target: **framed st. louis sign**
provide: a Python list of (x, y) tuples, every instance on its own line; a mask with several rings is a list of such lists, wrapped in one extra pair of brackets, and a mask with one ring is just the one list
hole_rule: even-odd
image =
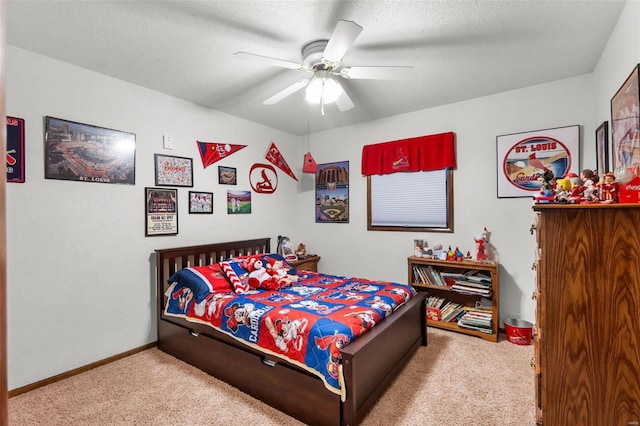
[(25, 145), (25, 132), (24, 119), (11, 117), (7, 117), (7, 135), (6, 158), (7, 182), (21, 183), (25, 182), (25, 155), (24, 151)]
[(579, 125), (535, 131), (497, 136), (497, 198), (522, 197), (532, 197), (541, 187), (541, 178), (550, 171), (557, 178), (573, 173), (580, 176), (579, 161)]

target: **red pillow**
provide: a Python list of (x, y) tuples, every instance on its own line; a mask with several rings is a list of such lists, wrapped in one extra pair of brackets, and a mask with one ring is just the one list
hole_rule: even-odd
[(221, 268), (220, 264), (216, 263), (216, 264), (209, 265), (196, 267), (192, 267), (191, 269), (201, 274), (210, 284), (214, 292), (224, 292), (233, 291), (232, 287), (230, 283), (227, 279)]
[(192, 290), (197, 303), (200, 303), (210, 292), (232, 292), (233, 290), (229, 281), (228, 281), (219, 264), (214, 264), (210, 265), (185, 268), (176, 272), (174, 275), (169, 278), (168, 283), (177, 282)]

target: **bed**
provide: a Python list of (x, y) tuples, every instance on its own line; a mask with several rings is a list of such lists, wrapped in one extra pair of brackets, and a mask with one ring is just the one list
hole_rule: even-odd
[[(227, 332), (213, 328), (207, 324), (169, 313), (168, 309), (174, 289), (168, 279), (185, 268), (214, 264), (229, 258), (271, 253), (270, 238), (248, 240), (156, 250), (158, 341), (159, 349), (200, 369), (281, 411), (307, 424), (330, 425), (356, 425), (361, 421), (419, 347), (427, 344), (425, 294), (419, 292), (361, 336), (339, 350), (337, 361), (339, 365), (341, 394), (329, 391), (325, 380), (297, 363), (281, 357), (271, 351), (263, 351), (253, 345), (246, 345)], [(299, 272), (305, 278), (310, 278), (312, 273)]]

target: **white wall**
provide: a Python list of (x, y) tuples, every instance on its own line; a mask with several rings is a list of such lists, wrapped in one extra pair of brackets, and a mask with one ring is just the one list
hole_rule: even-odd
[[(336, 129), (312, 136), (312, 149), (318, 162), (350, 161), (350, 225), (315, 224), (312, 213), (302, 215), (306, 238), (313, 249), (322, 255), (322, 268), (335, 273), (407, 282), (407, 256), (412, 255), (414, 238), (425, 238), (430, 245), (439, 243), (475, 253), (474, 236), (486, 226), (491, 233), (490, 241), (499, 255), (501, 279), (501, 318), (515, 316), (532, 320), (534, 316), (534, 305), (530, 298), (534, 288), (534, 276), (531, 268), (534, 258), (534, 238), (529, 232), (533, 219), (532, 198), (497, 199), (496, 136), (506, 134), (580, 124), (582, 132), (590, 134), (595, 130), (592, 76), (587, 75), (555, 82), (367, 123), (363, 125)], [(359, 174), (362, 145), (452, 130), (456, 134), (457, 168), (454, 173), (454, 234), (432, 233), (380, 232), (366, 231), (366, 179)], [(587, 149), (582, 165), (594, 167), (593, 150)], [(313, 190), (305, 191), (302, 205), (312, 209)]]
[[(314, 176), (301, 174), (302, 155), (308, 150), (307, 137), (300, 138), (9, 46), (7, 50), (7, 114), (26, 119), (27, 183), (7, 185), (8, 240), (8, 309), (9, 389), (14, 389), (139, 346), (155, 340), (155, 294), (151, 255), (155, 248), (266, 236), (289, 235), (294, 243), (304, 241), (312, 251), (322, 255), (320, 269), (332, 273), (401, 281), (407, 280), (406, 257), (411, 254), (413, 237), (474, 251), (473, 236), (487, 226), (501, 263), (501, 317), (516, 316), (534, 321), (533, 287), (534, 238), (528, 233), (533, 217), (529, 198), (496, 199), (496, 135), (577, 124), (581, 125), (582, 149), (581, 167), (595, 167), (594, 128), (609, 118), (608, 101), (636, 63), (640, 62), (640, 3), (629, 1), (595, 72), (587, 75), (310, 135), (311, 152), (319, 163), (349, 160), (351, 168), (349, 224), (315, 224), (314, 219)], [(455, 172), (455, 234), (432, 234), (373, 232), (366, 231), (366, 180), (359, 175), (362, 145), (453, 130), (457, 137), (458, 168)], [(136, 186), (129, 186), (45, 180), (43, 170), (43, 117), (47, 115), (136, 133)], [(187, 215), (186, 207), (187, 188), (179, 189), (180, 235), (173, 237), (144, 237), (144, 186), (154, 186), (152, 154), (158, 152), (194, 158), (195, 190), (214, 191), (215, 215)], [(250, 189), (247, 170), (252, 163), (263, 162), (268, 143), (274, 139), (299, 178), (299, 183), (280, 173), (278, 192), (270, 196), (253, 194), (253, 215), (227, 217), (223, 206), (226, 188), (217, 184), (217, 166), (201, 169), (195, 140), (244, 144), (249, 146), (220, 164), (238, 167), (238, 189)], [(176, 150), (162, 150), (162, 134), (174, 136)]]
[[(7, 185), (8, 260), (8, 353), (9, 389), (13, 389), (143, 345), (156, 340), (155, 292), (151, 256), (154, 249), (175, 246), (269, 236), (274, 240), (286, 225), (296, 182), (281, 172), (277, 191), (272, 195), (252, 194), (252, 214), (228, 216), (226, 212), (226, 189), (251, 189), (248, 178), (250, 164), (267, 162), (264, 158), (269, 142), (274, 140), (292, 167), (303, 162), (296, 145), (297, 137), (214, 111), (168, 96), (9, 46), (6, 59), (7, 115), (26, 119), (26, 183)], [(136, 186), (76, 182), (44, 179), (43, 116), (50, 116), (136, 133)], [(195, 187), (178, 189), (179, 232), (177, 236), (145, 237), (144, 188), (155, 185), (153, 153), (161, 153), (193, 158)], [(196, 140), (249, 145), (225, 160), (203, 169), (196, 145)], [(187, 198), (189, 189), (214, 192), (214, 215), (188, 215)], [(221, 164), (238, 168), (238, 186), (218, 185), (217, 166)], [(162, 150), (162, 134), (174, 136), (175, 150)]]
[[(350, 166), (350, 224), (315, 224), (313, 213), (313, 183), (311, 178), (304, 179), (300, 185), (303, 195), (300, 229), (300, 236), (312, 249), (322, 255), (321, 267), (333, 273), (407, 282), (406, 257), (412, 254), (413, 238), (425, 238), (430, 244), (441, 243), (474, 252), (473, 236), (486, 226), (491, 233), (491, 242), (498, 254), (501, 267), (500, 306), (501, 320), (513, 316), (535, 321), (535, 301), (530, 299), (535, 287), (533, 270), (535, 241), (529, 230), (533, 221), (532, 202), (529, 198), (498, 199), (496, 195), (496, 136), (507, 134), (579, 124), (581, 134), (581, 151), (580, 168), (595, 168), (595, 130), (604, 120), (610, 120), (609, 101), (640, 59), (640, 1), (629, 1), (625, 8), (594, 73), (385, 119), (314, 134), (310, 137), (311, 151), (319, 163), (349, 160)], [(360, 158), (363, 145), (447, 131), (456, 132), (458, 167), (454, 174), (455, 202), (455, 234), (380, 232), (366, 231), (366, 179), (360, 175)]]

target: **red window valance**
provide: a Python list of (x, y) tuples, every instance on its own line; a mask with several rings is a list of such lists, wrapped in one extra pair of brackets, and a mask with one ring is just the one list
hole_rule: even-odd
[(453, 132), (438, 134), (405, 139), (364, 146), (362, 153), (362, 175), (387, 174), (398, 172), (411, 172), (435, 170), (456, 167), (454, 136)]

